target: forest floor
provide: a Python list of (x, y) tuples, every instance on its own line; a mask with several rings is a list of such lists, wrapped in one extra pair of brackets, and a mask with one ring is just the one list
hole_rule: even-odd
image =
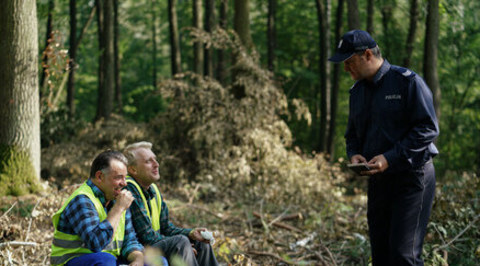
[[(208, 202), (196, 200), (196, 194), (201, 188), (201, 184), (192, 189), (178, 187), (168, 189), (163, 195), (169, 207), (172, 223), (182, 227), (205, 227), (214, 232), (216, 241), (214, 247), (219, 262), (224, 265), (333, 265), (342, 260), (341, 255), (327, 242), (322, 241), (322, 232), (311, 231), (311, 223), (319, 222), (314, 220), (308, 206), (273, 206), (260, 201), (250, 205), (236, 202), (208, 200)], [(52, 216), (60, 207), (63, 200), (79, 186), (80, 182), (63, 187), (60, 191), (52, 186), (46, 187), (42, 194), (17, 197), (1, 197), (0, 212), (0, 265), (48, 265), (53, 235)], [(348, 213), (355, 215), (339, 216), (335, 218), (341, 228), (357, 220), (365, 223), (365, 209), (359, 206), (357, 210)], [(356, 237), (360, 241), (365, 241), (365, 237), (360, 234), (349, 235), (345, 232), (344, 248), (348, 250), (347, 239)], [(316, 213), (319, 209), (314, 207)], [(330, 223), (334, 221), (324, 221)]]
[[(216, 241), (213, 248), (221, 265), (368, 265), (370, 261), (366, 214), (366, 178), (355, 176), (340, 162), (333, 164), (322, 162), (318, 165), (322, 173), (328, 173), (328, 177), (314, 182), (327, 182), (329, 189), (319, 194), (306, 194), (298, 193), (290, 196), (282, 195), (281, 188), (268, 201), (264, 195), (241, 190), (227, 191), (221, 187), (214, 187), (209, 183), (193, 182), (159, 183), (161, 192), (169, 207), (171, 221), (180, 228), (205, 227), (214, 232)], [(41, 193), (17, 197), (7, 196), (0, 198), (0, 265), (48, 265), (53, 235), (52, 215), (61, 207), (62, 203), (87, 177), (92, 158), (107, 147), (122, 149), (126, 143), (141, 139), (152, 139), (141, 125), (127, 125), (125, 121), (121, 120), (113, 124), (104, 125), (102, 129), (92, 126), (74, 138), (42, 149), (42, 181), (45, 187)], [(480, 265), (480, 226), (476, 225), (480, 218), (480, 179), (474, 174), (463, 174), (451, 173), (449, 178), (444, 177), (437, 184), (436, 197), (424, 246), (424, 255), (427, 265), (465, 265)]]

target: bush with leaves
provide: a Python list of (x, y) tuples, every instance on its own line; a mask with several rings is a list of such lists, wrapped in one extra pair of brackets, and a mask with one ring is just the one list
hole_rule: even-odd
[[(319, 200), (324, 193), (330, 197), (333, 190), (331, 182), (324, 182), (329, 178), (329, 174), (321, 168), (325, 163), (321, 156), (309, 158), (291, 150), (292, 135), (282, 116), (288, 117), (288, 101), (283, 91), (275, 86), (270, 72), (259, 67), (258, 59), (247, 54), (234, 34), (219, 30), (211, 35), (194, 32), (198, 38), (207, 43), (214, 44), (216, 48), (231, 49), (236, 56), (237, 62), (232, 68), (235, 77), (231, 85), (224, 86), (215, 80), (190, 73), (185, 73), (162, 83), (159, 88), (163, 96), (170, 103), (166, 111), (150, 123), (158, 133), (156, 142), (161, 145), (156, 148), (160, 157), (162, 175), (173, 180), (192, 180), (209, 184), (210, 189), (209, 194), (221, 191), (223, 196), (239, 196), (254, 200), (259, 198), (278, 203), (287, 199), (292, 203), (306, 202), (307, 198)], [(233, 91), (239, 87), (244, 88), (244, 93), (239, 97), (235, 97)], [(309, 114), (304, 112), (303, 117), (309, 119)]]

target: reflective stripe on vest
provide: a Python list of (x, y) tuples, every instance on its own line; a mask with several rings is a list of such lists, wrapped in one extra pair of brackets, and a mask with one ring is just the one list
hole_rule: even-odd
[[(94, 194), (90, 186), (86, 182), (76, 190), (71, 195), (57, 212), (53, 215), (52, 219), (55, 230), (54, 233), (54, 238), (52, 244), (52, 252), (50, 261), (52, 265), (62, 265), (74, 258), (85, 254), (92, 253), (92, 251), (86, 247), (80, 236), (65, 233), (57, 230), (58, 222), (63, 211), (73, 198), (79, 195), (85, 195), (92, 201), (98, 214), (100, 222), (106, 219), (107, 217), (105, 210), (100, 201)], [(102, 251), (112, 254), (116, 257), (120, 256), (125, 232), (125, 212), (123, 212), (113, 239)]]
[(162, 203), (162, 198), (158, 188), (153, 182), (151, 185), (154, 189), (155, 193), (155, 197), (149, 200), (150, 205), (150, 209), (145, 196), (139, 184), (131, 176), (127, 176), (126, 181), (128, 183), (133, 184), (136, 189), (140, 195), (142, 199), (144, 205), (148, 216), (152, 225), (153, 230), (154, 230), (160, 234), (160, 218)]

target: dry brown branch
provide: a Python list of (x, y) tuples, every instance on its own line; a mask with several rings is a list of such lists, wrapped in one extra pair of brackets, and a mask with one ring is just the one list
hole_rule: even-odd
[[(282, 222), (273, 222), (271, 224), (277, 227), (285, 229), (296, 232), (303, 232), (300, 229)], [(254, 216), (260, 219), (262, 219), (262, 215), (259, 213), (255, 211), (252, 212)]]
[(37, 246), (37, 243), (35, 242), (29, 242), (15, 241), (12, 241), (8, 242), (0, 243), (0, 248), (6, 246), (18, 247), (19, 246)]
[(223, 221), (224, 219), (228, 219), (221, 213), (217, 213), (206, 208), (205, 207), (193, 204), (186, 204), (187, 207), (189, 207), (201, 210), (210, 214)]
[(17, 201), (15, 202), (14, 202), (10, 208), (0, 217), (1, 218), (5, 217), (10, 211), (14, 208), (18, 201)]
[(253, 255), (268, 256), (272, 257), (280, 261), (290, 265), (293, 264), (292, 262), (288, 261), (285, 260), (278, 255), (273, 253), (259, 251), (249, 250), (251, 251), (247, 251), (247, 253)]

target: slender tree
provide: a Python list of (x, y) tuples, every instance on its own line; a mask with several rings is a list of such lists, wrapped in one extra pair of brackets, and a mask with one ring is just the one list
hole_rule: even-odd
[(374, 32), (373, 20), (374, 16), (374, 11), (375, 1), (373, 0), (367, 0), (367, 24), (366, 29), (372, 36)]
[(40, 87), (39, 92), (41, 97), (42, 93), (42, 89), (45, 85), (47, 75), (48, 65), (48, 56), (47, 49), (51, 40), (53, 31), (53, 14), (55, 6), (55, 4), (54, 0), (49, 0), (48, 5), (48, 13), (46, 31), (45, 48), (44, 46), (42, 57), (42, 71), (40, 81)]
[[(198, 74), (203, 74), (203, 68), (204, 60), (203, 47), (201, 42), (195, 40), (194, 45), (194, 72)], [(203, 29), (203, 24), (202, 17), (203, 19), (202, 10), (202, 1), (200, 0), (194, 0), (192, 1), (193, 7), (193, 27), (199, 29)]]
[[(123, 106), (122, 101), (121, 79), (120, 72), (120, 61), (118, 41), (119, 37), (119, 22), (118, 11), (119, 5), (118, 0), (113, 0), (114, 28), (113, 36), (114, 60), (114, 87), (115, 95), (116, 109), (118, 113), (122, 113)], [(151, 22), (154, 24), (154, 21)]]
[[(249, 4), (249, 0), (234, 0), (234, 30), (238, 35), (241, 42), (243, 46), (245, 46), (248, 51), (253, 47), (253, 43), (250, 32)], [(246, 93), (244, 85), (239, 84), (235, 84), (232, 89), (233, 94), (237, 100), (245, 97)], [(241, 70), (239, 68), (235, 68), (232, 72), (232, 78), (234, 82), (236, 81), (241, 74)], [(234, 54), (233, 57), (234, 65), (239, 62), (240, 54)]]
[(390, 26), (393, 16), (394, 4), (390, 0), (385, 0), (381, 9), (382, 18), (382, 22), (384, 39), (384, 46), (382, 50), (385, 58), (388, 58), (389, 60), (393, 60), (392, 56), (393, 46), (392, 40), (393, 38), (393, 33)]
[(176, 6), (177, 0), (168, 0), (169, 27), (170, 36), (171, 56), (171, 67), (172, 77), (176, 74), (181, 72), (181, 57), (179, 39), (178, 25), (177, 16)]
[[(206, 0), (205, 3), (205, 31), (211, 34), (215, 26), (215, 1), (213, 0)], [(205, 46), (204, 51), (204, 75), (206, 76), (213, 77), (214, 73), (213, 72), (214, 67), (213, 60), (213, 54), (214, 50), (212, 46), (209, 47)]]
[(96, 10), (96, 6), (93, 6), (90, 12), (90, 14), (79, 35), (77, 39), (76, 32), (77, 32), (76, 7), (76, 0), (70, 0), (70, 38), (69, 59), (69, 70), (67, 86), (67, 99), (66, 101), (70, 116), (73, 116), (75, 113), (75, 74), (77, 65), (76, 62), (76, 54), (80, 42), (92, 21), (94, 17)]
[(69, 73), (67, 85), (67, 105), (69, 112), (70, 116), (74, 117), (73, 116), (75, 112), (75, 106), (74, 102), (75, 94), (75, 65), (76, 55), (77, 33), (76, 4), (76, 0), (69, 0), (70, 12), (70, 42), (69, 40), (70, 45), (69, 54)]
[(360, 24), (359, 13), (358, 4), (357, 0), (347, 0), (348, 18), (348, 24), (349, 30), (358, 29), (360, 29)]
[(234, 0), (234, 31), (238, 34), (243, 45), (248, 49), (253, 48), (253, 43), (250, 30), (249, 0)]
[(37, 184), (40, 176), (40, 125), (38, 81), (38, 49), (36, 0), (11, 0), (3, 1), (0, 11), (0, 64), (0, 194), (21, 194), (31, 192), (33, 185)]
[(441, 92), (439, 84), (437, 69), (438, 44), (439, 24), (439, 0), (428, 0), (428, 2), (425, 38), (424, 55), (424, 77), (427, 84), (433, 93), (434, 100), (434, 104), (438, 120), (440, 117), (440, 110)]
[[(226, 63), (226, 62), (223, 49), (218, 49), (217, 54), (217, 79), (221, 84), (225, 84), (227, 76)], [(228, 0), (220, 0), (219, 22), (219, 27), (223, 29), (223, 30), (227, 30), (227, 26), (228, 4)]]
[(320, 97), (320, 125), (318, 135), (317, 147), (316, 150), (320, 152), (326, 151), (327, 129), (330, 109), (329, 108), (330, 98), (328, 77), (329, 75), (328, 52), (329, 48), (329, 24), (328, 20), (329, 14), (329, 2), (326, 0), (327, 6), (323, 0), (316, 0), (319, 37), (319, 50), (320, 54), (319, 59), (320, 83), (319, 88), (319, 92), (315, 93), (315, 100), (318, 101), (318, 97)]
[(100, 52), (98, 60), (99, 60), (98, 69), (98, 89), (97, 108), (97, 112), (95, 117), (95, 121), (99, 120), (102, 116), (101, 109), (102, 102), (104, 99), (105, 90), (104, 89), (104, 71), (103, 73), (104, 65), (104, 60), (103, 53), (105, 49), (104, 33), (104, 14), (103, 9), (104, 11), (103, 2), (105, 0), (95, 0), (95, 3), (97, 11), (97, 23), (98, 43)]
[(406, 51), (405, 56), (403, 61), (403, 65), (406, 67), (410, 67), (410, 63), (414, 45), (416, 32), (417, 28), (418, 14), (418, 0), (410, 0), (410, 18), (409, 29), (407, 38), (406, 43)]
[[(99, 90), (96, 120), (99, 120), (100, 118), (109, 119), (109, 118), (113, 110), (115, 87), (114, 66), (115, 68), (114, 57), (114, 31), (113, 0), (103, 0), (103, 4), (101, 8), (97, 7), (99, 11), (98, 14), (103, 14), (103, 24), (101, 27), (101, 31), (102, 35), (100, 39), (101, 46), (101, 65), (100, 74), (103, 81)], [(101, 9), (104, 12), (100, 12)]]
[[(334, 160), (335, 142), (336, 122), (338, 102), (339, 82), (341, 64), (334, 64), (333, 67), (332, 79), (331, 100), (331, 117), (330, 121), (329, 132), (327, 142), (327, 153), (330, 154), (330, 160)], [(344, 0), (339, 0), (336, 12), (335, 35), (335, 40), (340, 40), (342, 32), (343, 11), (344, 7)]]
[(269, 0), (268, 3), (268, 18), (267, 29), (268, 51), (268, 69), (273, 72), (274, 70), (275, 53), (276, 43), (276, 12), (277, 0)]

